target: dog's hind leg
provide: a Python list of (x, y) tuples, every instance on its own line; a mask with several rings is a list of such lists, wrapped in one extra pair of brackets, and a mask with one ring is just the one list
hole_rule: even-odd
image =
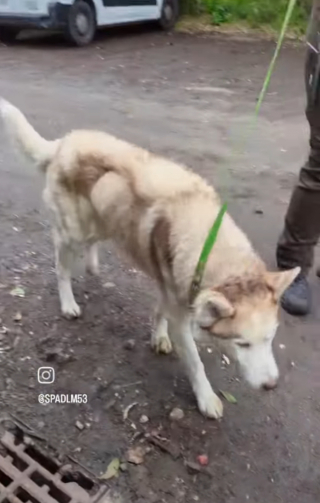
[(95, 275), (99, 275), (99, 263), (98, 244), (94, 243), (86, 246), (86, 269), (89, 274)]
[(71, 272), (74, 259), (74, 252), (68, 243), (64, 242), (59, 232), (55, 229), (54, 234), (54, 239), (56, 262), (56, 271), (58, 286), (61, 308), (63, 315), (68, 318), (76, 318), (80, 316), (81, 310), (74, 298), (71, 281)]
[(157, 353), (168, 354), (172, 352), (172, 344), (168, 332), (168, 322), (165, 316), (165, 312), (163, 304), (161, 303), (158, 308), (156, 315), (156, 324), (155, 328), (152, 332), (151, 339), (151, 346)]

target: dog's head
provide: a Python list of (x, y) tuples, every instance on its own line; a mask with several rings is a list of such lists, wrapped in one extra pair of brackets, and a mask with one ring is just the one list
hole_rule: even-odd
[(200, 292), (194, 303), (194, 321), (201, 330), (230, 343), (231, 347), (240, 366), (245, 378), (252, 387), (270, 389), (274, 388), (278, 382), (279, 373), (272, 349), (272, 344), (278, 325), (278, 314), (279, 300), (284, 292), (300, 272), (300, 267), (288, 271), (271, 273), (267, 272), (254, 278), (249, 278), (245, 280), (235, 279), (215, 289), (205, 289)]

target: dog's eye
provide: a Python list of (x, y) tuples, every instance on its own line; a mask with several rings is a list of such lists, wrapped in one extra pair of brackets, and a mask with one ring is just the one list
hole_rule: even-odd
[(242, 348), (250, 348), (251, 346), (252, 345), (248, 342), (236, 342), (237, 345)]

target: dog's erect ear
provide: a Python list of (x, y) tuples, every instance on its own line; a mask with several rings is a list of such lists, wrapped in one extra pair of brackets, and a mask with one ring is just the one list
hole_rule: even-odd
[(207, 289), (201, 292), (197, 297), (194, 303), (194, 307), (195, 319), (201, 328), (209, 328), (217, 321), (222, 318), (226, 318), (230, 317), (234, 314), (235, 310), (231, 303), (228, 300), (222, 293), (212, 290)]
[(284, 271), (278, 272), (266, 272), (266, 281), (269, 287), (273, 290), (277, 302), (281, 297), (284, 292), (291, 284), (296, 278), (301, 270), (300, 266), (296, 268)]

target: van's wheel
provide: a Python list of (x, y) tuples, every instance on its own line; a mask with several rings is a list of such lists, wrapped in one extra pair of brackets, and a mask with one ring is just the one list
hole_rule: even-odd
[(84, 0), (76, 0), (70, 9), (68, 20), (67, 33), (66, 33), (69, 40), (73, 44), (81, 47), (82, 46), (89, 45), (92, 41), (96, 32), (96, 19), (94, 7)]
[(159, 25), (163, 30), (168, 31), (173, 29), (178, 19), (179, 15), (179, 0), (163, 0), (163, 4), (161, 13), (161, 17), (159, 21)]
[(20, 31), (20, 30), (15, 28), (9, 27), (0, 27), (0, 41), (6, 43), (10, 43), (14, 42), (16, 38)]

